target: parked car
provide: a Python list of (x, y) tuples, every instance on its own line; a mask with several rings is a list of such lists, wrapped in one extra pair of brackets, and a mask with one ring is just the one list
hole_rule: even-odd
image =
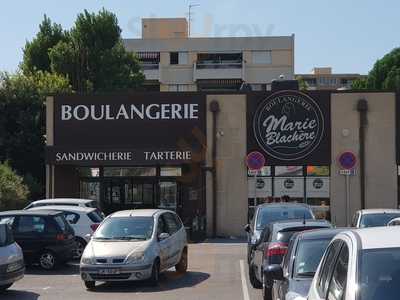
[(330, 223), (324, 220), (288, 220), (278, 221), (270, 224), (264, 229), (252, 255), (249, 267), (249, 278), (253, 287), (258, 288), (263, 288), (264, 299), (271, 299), (272, 281), (264, 277), (264, 270), (268, 268), (268, 266), (276, 264), (281, 264), (284, 255), (286, 254), (289, 241), (294, 233), (307, 230), (325, 228), (329, 228), (333, 227)]
[(100, 210), (98, 207), (97, 202), (96, 200), (87, 199), (65, 198), (56, 198), (52, 199), (47, 199), (39, 200), (32, 202), (26, 207), (24, 209), (28, 209), (36, 207), (51, 206), (70, 206), (81, 207), (96, 208), (99, 214), (103, 216), (104, 218), (104, 215)]
[(43, 269), (50, 270), (58, 266), (58, 265), (71, 259), (75, 246), (75, 239), (73, 230), (66, 220), (62, 212), (58, 211), (50, 211), (44, 210), (36, 211), (22, 210), (20, 211), (10, 211), (0, 212), (0, 221), (7, 223), (11, 226), (15, 240), (22, 249), (25, 262), (28, 264), (38, 263)]
[(386, 226), (389, 221), (395, 218), (400, 217), (400, 209), (366, 209), (357, 211), (353, 217), (352, 223), (352, 227), (360, 228), (373, 227), (382, 226)]
[(179, 217), (172, 211), (157, 209), (141, 209), (116, 212), (105, 219), (96, 231), (85, 249), (81, 259), (80, 268), (81, 278), (88, 289), (94, 289), (96, 281), (104, 282), (113, 281), (134, 281), (148, 279), (153, 285), (157, 285), (160, 273), (172, 267), (182, 273), (186, 272), (188, 263), (188, 249), (185, 229)]
[(264, 276), (273, 282), (272, 295), (272, 299), (276, 300), (281, 299), (289, 299), (305, 300), (308, 294), (311, 283), (318, 266), (323, 255), (330, 242), (338, 233), (342, 232), (347, 229), (341, 228), (333, 229), (320, 229), (300, 232), (293, 235), (288, 246), (288, 251), (285, 256), (281, 265), (270, 265), (264, 272)]
[(273, 204), (263, 204), (257, 206), (251, 223), (245, 226), (245, 230), (247, 234), (248, 239), (247, 256), (248, 263), (250, 263), (251, 257), (253, 254), (254, 249), (260, 238), (262, 230), (269, 224), (273, 222), (281, 220), (294, 219), (315, 219), (314, 215), (311, 209), (308, 205), (299, 203), (275, 203)]
[(351, 300), (355, 299), (364, 300), (398, 300), (400, 292), (400, 240), (397, 238), (400, 234), (400, 228), (396, 226), (390, 227), (371, 228), (345, 231), (337, 235), (332, 241), (328, 247), (313, 279), (307, 299), (311, 300), (332, 299)]
[(25, 268), (22, 251), (18, 244), (15, 241), (11, 229), (8, 224), (4, 223), (0, 223), (0, 292), (5, 290), (12, 286), (13, 283), (23, 278), (25, 270)]
[(96, 208), (92, 208), (75, 206), (43, 206), (39, 207), (35, 207), (28, 210), (55, 210), (62, 211), (66, 219), (74, 231), (75, 235), (76, 244), (76, 248), (74, 258), (80, 258), (82, 255), (84, 249), (89, 241), (91, 236), (103, 220), (103, 216), (99, 215)]
[(387, 226), (396, 226), (400, 225), (400, 218), (395, 218), (391, 220), (387, 223)]

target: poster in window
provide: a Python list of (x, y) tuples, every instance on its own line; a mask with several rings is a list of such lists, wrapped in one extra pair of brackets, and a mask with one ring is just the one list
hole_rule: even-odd
[(280, 197), (286, 195), (292, 198), (303, 198), (304, 196), (304, 177), (275, 177), (274, 180), (274, 196), (276, 197)]
[(248, 180), (248, 198), (263, 198), (267, 197), (272, 196), (272, 179), (270, 178), (263, 178), (259, 177), (255, 178), (253, 177), (249, 177)]
[(309, 198), (329, 198), (329, 190), (330, 192), (329, 185), (330, 185), (329, 181), (329, 177), (312, 177), (306, 179), (306, 197)]

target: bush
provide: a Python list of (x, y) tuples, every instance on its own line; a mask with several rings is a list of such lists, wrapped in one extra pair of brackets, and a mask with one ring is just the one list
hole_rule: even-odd
[(8, 163), (0, 164), (0, 210), (4, 210), (17, 209), (23, 208), (26, 204), (29, 193), (28, 188), (23, 182), (22, 177), (18, 176), (11, 168)]

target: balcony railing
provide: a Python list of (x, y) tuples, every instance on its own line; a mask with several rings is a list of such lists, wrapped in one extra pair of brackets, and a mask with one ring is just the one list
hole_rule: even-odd
[(240, 61), (201, 61), (196, 63), (196, 69), (238, 69), (242, 68), (242, 62)]
[(158, 70), (159, 68), (159, 63), (147, 63), (141, 62), (140, 65), (143, 70)]

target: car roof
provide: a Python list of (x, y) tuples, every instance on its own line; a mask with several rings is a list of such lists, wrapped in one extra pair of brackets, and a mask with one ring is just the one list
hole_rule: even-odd
[(381, 227), (372, 227), (360, 229), (354, 229), (340, 233), (338, 236), (339, 237), (343, 235), (352, 236), (357, 240), (361, 242), (361, 249), (368, 249), (391, 248), (400, 248), (400, 239), (394, 238), (400, 235), (400, 226), (383, 226)]
[(95, 209), (97, 208), (87, 207), (74, 206), (60, 205), (48, 205), (50, 206), (46, 206), (34, 207), (27, 210), (36, 210), (34, 211), (43, 210), (50, 210), (67, 211), (79, 213), (89, 213), (97, 210)]
[(297, 233), (296, 234), (297, 237), (302, 240), (326, 239), (332, 238), (336, 235), (342, 232), (351, 229), (349, 228), (325, 228), (321, 229), (315, 229)]
[(299, 207), (308, 208), (310, 209), (309, 205), (305, 204), (306, 203), (288, 202), (284, 202), (280, 203), (266, 203), (258, 205), (258, 208), (292, 208)]
[(385, 209), (379, 208), (381, 209), (364, 209), (359, 211), (360, 213), (364, 215), (367, 214), (377, 214), (394, 213), (400, 213), (400, 209), (393, 209), (387, 208), (389, 209)]
[(89, 203), (95, 201), (95, 200), (86, 199), (70, 198), (55, 198), (53, 199), (46, 199), (38, 200), (31, 203), (35, 204), (46, 203), (62, 202), (66, 202), (77, 204), (84, 204)]
[(164, 212), (172, 212), (172, 211), (161, 209), (136, 209), (134, 210), (129, 210), (119, 211), (112, 214), (111, 217), (151, 217), (157, 215), (155, 214), (160, 214)]
[(6, 211), (0, 212), (0, 216), (21, 216), (26, 215), (26, 216), (30, 215), (35, 216), (53, 216), (57, 215), (62, 214), (62, 212), (53, 210), (49, 210), (45, 209), (47, 210), (18, 210)]
[(328, 221), (324, 220), (304, 219), (285, 219), (287, 220), (282, 220), (271, 223), (269, 226), (278, 231), (284, 229), (294, 227), (301, 227), (301, 226), (305, 227), (320, 226), (331, 227), (332, 225)]

